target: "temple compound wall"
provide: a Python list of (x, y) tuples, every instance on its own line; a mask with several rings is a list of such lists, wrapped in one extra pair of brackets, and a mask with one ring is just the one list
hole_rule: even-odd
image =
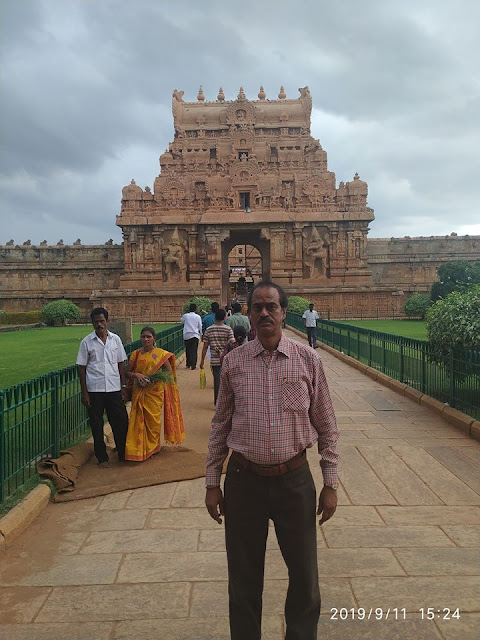
[(261, 257), (260, 277), (272, 279), (282, 285), (289, 294), (303, 295), (316, 303), (318, 310), (336, 315), (367, 315), (375, 309), (379, 315), (399, 314), (405, 299), (414, 291), (427, 291), (441, 262), (461, 258), (479, 260), (480, 237), (372, 239), (366, 238), (375, 213), (367, 204), (368, 186), (356, 173), (351, 181), (336, 183), (335, 174), (328, 170), (326, 150), (310, 135), (312, 101), (308, 87), (299, 88), (299, 98), (287, 99), (282, 86), (277, 99), (267, 100), (262, 86), (257, 100), (249, 101), (241, 87), (236, 100), (226, 101), (221, 87), (215, 101), (206, 101), (201, 87), (196, 102), (184, 102), (183, 92), (174, 90), (172, 100), (174, 138), (160, 158), (161, 170), (152, 187), (143, 189), (134, 182), (123, 188), (121, 209), (116, 221), (123, 234), (123, 245), (82, 246), (79, 240), (71, 246), (50, 246), (14, 245), (13, 241), (0, 248), (0, 308), (7, 310), (39, 308), (52, 299), (68, 296), (86, 312), (98, 303), (107, 307), (112, 314), (144, 319), (177, 320), (183, 303), (193, 295), (204, 295), (225, 304), (231, 296), (231, 272), (228, 258), (238, 245), (252, 246)]

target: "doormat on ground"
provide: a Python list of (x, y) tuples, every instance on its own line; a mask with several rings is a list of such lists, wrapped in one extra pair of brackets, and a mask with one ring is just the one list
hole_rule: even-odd
[[(93, 455), (93, 445), (88, 445), (92, 448), (89, 458), (81, 468), (76, 479), (73, 487), (60, 489), (53, 498), (53, 502), (64, 502), (85, 499), (131, 489), (184, 480), (199, 478), (205, 476), (206, 455), (181, 446), (166, 445), (153, 457), (143, 462), (131, 462), (119, 463), (116, 454), (112, 450), (108, 449), (110, 461), (108, 469), (99, 469), (96, 459)], [(55, 479), (48, 477), (55, 483)], [(87, 445), (78, 445), (82, 447)]]

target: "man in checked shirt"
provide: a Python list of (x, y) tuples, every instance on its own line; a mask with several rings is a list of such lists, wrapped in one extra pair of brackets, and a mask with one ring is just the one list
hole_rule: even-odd
[[(253, 341), (227, 354), (223, 360), (220, 389), (208, 446), (206, 481), (206, 505), (211, 517), (221, 524), (224, 514), (228, 566), (231, 640), (260, 640), (265, 550), (270, 518), (274, 523), (278, 542), (289, 572), (289, 585), (285, 607), (286, 640), (316, 640), (320, 606), (317, 561), (316, 514), (321, 516), (320, 525), (333, 516), (337, 505), (338, 430), (320, 356), (310, 348), (283, 335), (282, 328), (288, 301), (284, 290), (273, 282), (258, 282), (250, 294), (248, 307), (258, 335)], [(318, 441), (324, 484), (317, 505), (315, 487), (304, 452)], [(230, 448), (232, 453), (228, 463), (223, 495), (220, 486), (221, 470)]]

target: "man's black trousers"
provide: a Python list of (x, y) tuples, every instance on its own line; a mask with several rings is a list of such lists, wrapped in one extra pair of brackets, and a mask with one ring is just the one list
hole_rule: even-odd
[(192, 368), (192, 369), (196, 368), (197, 364), (197, 359), (198, 347), (199, 339), (196, 337), (184, 340), (185, 347), (186, 351), (186, 366)]
[(94, 449), (95, 455), (99, 463), (108, 461), (108, 455), (104, 439), (104, 427), (103, 416), (105, 411), (113, 433), (119, 460), (125, 460), (125, 446), (128, 427), (128, 416), (122, 396), (121, 391), (115, 392), (89, 392), (90, 404), (90, 408), (88, 409), (89, 421), (94, 441)]
[(274, 524), (278, 542), (289, 573), (289, 584), (285, 608), (286, 625), (286, 640), (316, 640), (321, 601), (318, 582), (317, 545), (316, 491), (308, 463), (281, 476), (269, 477), (259, 476), (246, 469), (237, 461), (230, 458), (224, 488), (225, 527), (229, 580), (229, 605), (231, 640), (260, 640), (265, 552), (270, 518)]

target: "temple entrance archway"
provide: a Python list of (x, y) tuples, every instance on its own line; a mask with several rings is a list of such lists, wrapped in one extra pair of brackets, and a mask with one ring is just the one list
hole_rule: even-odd
[[(259, 229), (242, 229), (240, 230), (231, 230), (228, 238), (222, 242), (222, 263), (221, 267), (222, 277), (222, 301), (227, 302), (233, 297), (237, 297), (241, 301), (248, 296), (248, 291), (257, 281), (270, 278), (270, 241), (262, 237)], [(245, 277), (245, 282), (241, 279)]]

